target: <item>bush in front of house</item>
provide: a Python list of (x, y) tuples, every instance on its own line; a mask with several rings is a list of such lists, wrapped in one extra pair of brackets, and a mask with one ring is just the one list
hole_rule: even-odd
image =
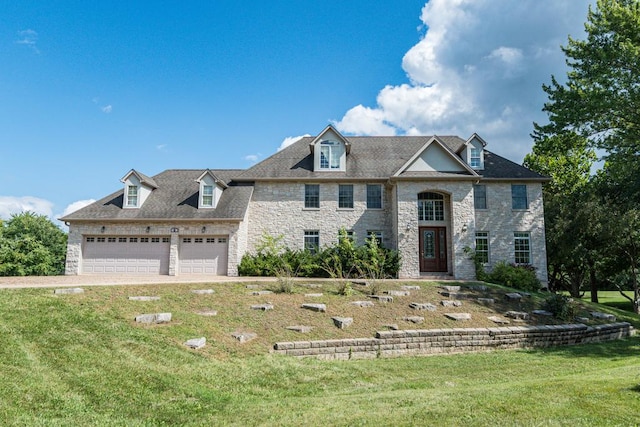
[(561, 320), (571, 320), (575, 318), (579, 312), (579, 307), (572, 298), (559, 294), (552, 294), (543, 301), (541, 308), (550, 312), (557, 318)]
[(536, 275), (535, 268), (529, 265), (517, 265), (502, 261), (495, 264), (491, 272), (484, 274), (484, 280), (489, 282), (506, 286), (525, 291), (539, 291), (541, 286), (540, 282)]
[(380, 247), (375, 237), (368, 238), (365, 245), (358, 246), (347, 236), (346, 231), (341, 230), (337, 244), (313, 251), (305, 250), (295, 250), (285, 247), (280, 244), (282, 237), (263, 236), (262, 243), (258, 245), (254, 254), (245, 254), (239, 263), (238, 271), (241, 276), (263, 276), (320, 277), (328, 277), (340, 279), (357, 278), (372, 278), (376, 279), (396, 277), (400, 266), (400, 254), (396, 251)]

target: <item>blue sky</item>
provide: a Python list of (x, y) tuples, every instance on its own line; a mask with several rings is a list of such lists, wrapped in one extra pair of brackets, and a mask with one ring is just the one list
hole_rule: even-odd
[(121, 188), (120, 178), (133, 168), (150, 176), (171, 168), (245, 168), (267, 157), (299, 135), (316, 134), (331, 122), (346, 135), (456, 134), (464, 138), (477, 131), (488, 143), (488, 148), (519, 163), (531, 147), (532, 122), (546, 120), (540, 111), (546, 98), (540, 87), (554, 74), (561, 78), (567, 70), (559, 46), (566, 43), (568, 34), (581, 39), (589, 0), (498, 0), (304, 1), (230, 1), (150, 2), (21, 1), (4, 3), (0, 15), (0, 219), (28, 209), (54, 218)]

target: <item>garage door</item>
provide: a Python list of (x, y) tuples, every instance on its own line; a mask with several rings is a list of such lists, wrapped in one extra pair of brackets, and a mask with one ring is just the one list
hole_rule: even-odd
[(168, 274), (169, 268), (170, 237), (124, 236), (87, 236), (84, 238), (82, 272), (88, 274), (111, 274), (115, 273), (130, 274)]
[(227, 236), (212, 236), (210, 237), (182, 237), (180, 241), (179, 256), (179, 274), (202, 274), (223, 275), (227, 275), (227, 264), (228, 242)]

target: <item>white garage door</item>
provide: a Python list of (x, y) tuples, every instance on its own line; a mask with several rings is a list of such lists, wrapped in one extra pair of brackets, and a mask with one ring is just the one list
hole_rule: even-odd
[(169, 268), (170, 237), (124, 236), (84, 236), (82, 272), (89, 274), (111, 274), (115, 273), (130, 274), (168, 274)]
[(202, 274), (223, 275), (227, 275), (227, 264), (228, 242), (227, 236), (211, 236), (209, 237), (182, 237), (180, 241), (179, 256), (179, 274)]

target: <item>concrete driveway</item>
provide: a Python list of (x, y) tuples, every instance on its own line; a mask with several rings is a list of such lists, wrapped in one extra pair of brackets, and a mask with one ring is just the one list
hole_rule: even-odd
[(0, 277), (0, 288), (32, 288), (65, 287), (103, 286), (124, 285), (157, 284), (198, 283), (248, 282), (274, 282), (276, 279), (272, 277), (236, 277), (205, 275), (174, 276), (158, 275), (77, 275), (75, 276), (37, 276), (15, 277)]

